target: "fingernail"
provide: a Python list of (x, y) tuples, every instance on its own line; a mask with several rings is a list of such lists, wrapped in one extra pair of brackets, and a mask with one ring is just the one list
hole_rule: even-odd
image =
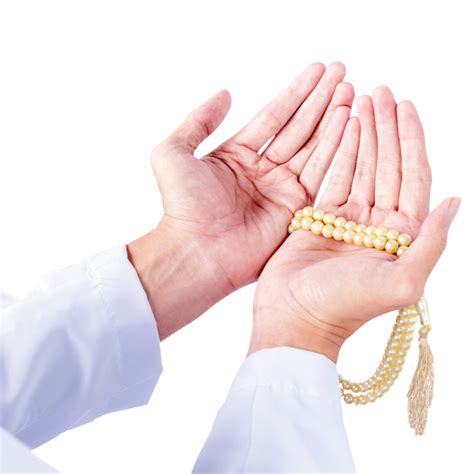
[(461, 199), (456, 197), (454, 197), (450, 199), (448, 210), (448, 214), (451, 221), (454, 219), (459, 209), (461, 203)]

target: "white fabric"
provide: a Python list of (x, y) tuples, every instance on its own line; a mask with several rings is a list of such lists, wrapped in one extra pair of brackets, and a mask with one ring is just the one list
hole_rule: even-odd
[(3, 298), (0, 322), (0, 425), (32, 449), (53, 438), (62, 432), (88, 422), (106, 413), (147, 403), (161, 372), (160, 345), (155, 321), (139, 279), (129, 261), (124, 246), (104, 252), (75, 265), (53, 273), (44, 278), (30, 295), (16, 303), (10, 298)]
[[(1, 337), (0, 354), (0, 425), (30, 447), (36, 447), (64, 431), (88, 422), (106, 413), (147, 403), (162, 370), (159, 340), (155, 322), (145, 294), (123, 247), (102, 253), (47, 277), (30, 296), (19, 302), (4, 298), (0, 324)], [(335, 365), (322, 355), (289, 348), (278, 348), (256, 352), (245, 361), (216, 420), (212, 431), (195, 465), (195, 472), (347, 472), (354, 470), (342, 420), (340, 398)], [(17, 470), (32, 456), (17, 442), (13, 447), (9, 434), (2, 433), (0, 448), (11, 455), (1, 457), (17, 464)], [(22, 462), (18, 456), (23, 448), (24, 454)]]
[(9, 433), (2, 429), (0, 429), (0, 474), (21, 473), (23, 474), (28, 473), (55, 473), (59, 472), (55, 470), (36, 456), (29, 452), (27, 446), (25, 445), (15, 438)]
[(343, 423), (340, 392), (335, 364), (323, 355), (286, 347), (257, 351), (245, 361), (236, 377), (226, 401), (218, 414), (211, 433), (194, 467), (194, 472), (351, 472), (355, 470)]

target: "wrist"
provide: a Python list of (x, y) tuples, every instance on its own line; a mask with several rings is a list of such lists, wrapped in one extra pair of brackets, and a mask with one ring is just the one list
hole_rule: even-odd
[(219, 278), (219, 271), (206, 255), (206, 245), (202, 240), (194, 236), (188, 236), (174, 232), (162, 222), (157, 228), (127, 245), (129, 259), (136, 271), (146, 293), (155, 318), (161, 341), (191, 322), (213, 305), (232, 291), (226, 283), (225, 279)]
[(345, 339), (335, 334), (328, 334), (319, 329), (315, 329), (314, 325), (298, 318), (293, 318), (287, 314), (282, 315), (273, 313), (270, 315), (256, 314), (254, 317), (254, 322), (248, 355), (263, 349), (268, 349), (278, 347), (289, 347), (318, 353), (324, 355), (336, 364), (340, 349)]

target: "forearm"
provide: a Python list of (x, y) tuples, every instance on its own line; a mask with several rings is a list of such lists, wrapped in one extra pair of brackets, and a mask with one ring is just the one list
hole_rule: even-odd
[(209, 244), (198, 237), (181, 233), (171, 232), (163, 221), (156, 229), (127, 245), (129, 258), (137, 273), (149, 300), (157, 324), (160, 340), (163, 340), (201, 315), (209, 308), (233, 291), (232, 285), (226, 278), (222, 269), (209, 258)]
[(0, 399), (0, 425), (31, 447), (35, 447), (51, 439), (63, 431), (90, 421), (108, 412), (128, 408), (146, 403), (151, 395), (161, 371), (160, 347), (149, 305), (134, 271), (127, 259), (124, 247), (107, 251), (85, 260), (82, 264), (74, 265), (48, 275), (28, 297), (3, 309), (1, 314), (0, 375), (1, 380)]

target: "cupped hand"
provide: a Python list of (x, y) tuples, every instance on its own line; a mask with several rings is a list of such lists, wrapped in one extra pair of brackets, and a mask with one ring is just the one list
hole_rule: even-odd
[[(183, 123), (162, 143), (152, 153), (151, 161), (163, 199), (164, 216), (158, 228), (171, 239), (179, 238), (194, 242), (194, 246), (200, 254), (202, 266), (213, 270), (215, 281), (225, 285), (224, 294), (255, 280), (266, 262), (286, 237), (286, 225), (294, 209), (312, 202), (340, 142), (354, 96), (351, 84), (341, 82), (346, 72), (343, 64), (333, 63), (326, 68), (318, 63), (310, 66), (284, 91), (258, 114), (247, 126), (206, 156), (198, 160), (194, 153), (198, 145), (216, 129), (229, 110), (231, 100), (228, 92), (222, 91), (189, 115)], [(270, 144), (261, 151), (271, 138)]]
[(267, 347), (287, 345), (323, 353), (336, 362), (341, 344), (367, 321), (378, 315), (416, 303), (421, 297), (427, 279), (446, 246), (448, 229), (460, 203), (456, 198), (447, 199), (429, 215), (431, 174), (426, 151), (422, 126), (413, 103), (406, 101), (397, 105), (389, 88), (381, 87), (374, 91), (373, 98), (364, 95), (357, 101), (358, 117), (349, 119), (327, 188), (318, 203), (318, 207), (358, 223), (393, 228), (417, 239), (399, 259), (385, 252), (336, 241), (302, 230), (294, 231), (267, 264), (258, 282), (254, 305), (254, 327), (250, 352)]

